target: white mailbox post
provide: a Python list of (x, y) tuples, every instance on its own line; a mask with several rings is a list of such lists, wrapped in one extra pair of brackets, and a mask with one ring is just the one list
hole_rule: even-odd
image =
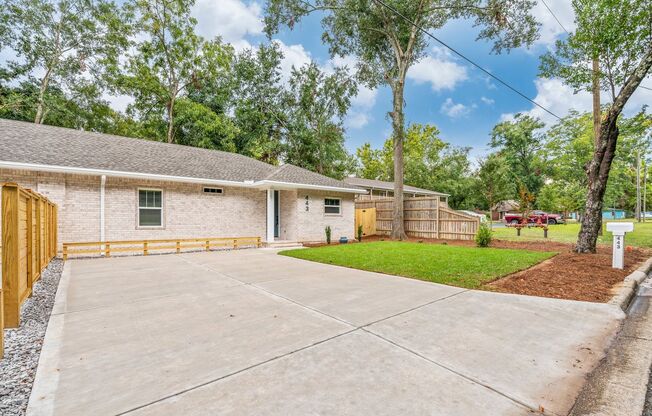
[(613, 233), (613, 249), (612, 266), (613, 268), (622, 269), (624, 268), (624, 237), (627, 232), (632, 232), (634, 229), (634, 224), (631, 222), (611, 222), (606, 225), (607, 231)]

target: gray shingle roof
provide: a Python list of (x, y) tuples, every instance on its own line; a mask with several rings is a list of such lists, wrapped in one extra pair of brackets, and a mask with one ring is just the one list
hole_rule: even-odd
[(241, 182), (250, 181), (257, 182), (277, 175), (275, 180), (307, 185), (355, 188), (346, 183), (296, 167), (277, 167), (239, 154), (105, 134), (96, 133), (19, 121), (0, 119), (0, 162), (8, 162), (110, 171), (182, 177), (192, 179)]
[(342, 181), (336, 180), (325, 176), (291, 164), (286, 164), (281, 166), (275, 171), (264, 179), (270, 181), (284, 182), (337, 187), (351, 188), (352, 186)]
[[(361, 188), (368, 189), (372, 188), (377, 189), (393, 191), (394, 187), (394, 183), (392, 182), (369, 179), (360, 178), (354, 177), (349, 177), (342, 180), (350, 185), (357, 186)], [(410, 192), (428, 195), (439, 196), (449, 196), (449, 194), (433, 191), (408, 185), (404, 185), (404, 192)]]

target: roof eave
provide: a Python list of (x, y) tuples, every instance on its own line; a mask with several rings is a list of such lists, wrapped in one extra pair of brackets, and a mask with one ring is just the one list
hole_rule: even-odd
[(239, 187), (252, 187), (254, 184), (253, 180), (244, 182), (180, 176), (154, 174), (148, 173), (119, 171), (103, 169), (85, 168), (63, 166), (35, 164), (18, 162), (0, 161), (0, 168), (8, 169), (29, 170), (44, 172), (61, 173), (87, 175), (101, 176), (150, 180), (191, 183), (197, 183), (209, 185), (217, 185)]
[(360, 194), (366, 194), (367, 190), (350, 188), (320, 185), (304, 184), (287, 182), (268, 180), (254, 182), (253, 187), (263, 189), (269, 189), (273, 188), (278, 189), (300, 189), (319, 190), (336, 192)]

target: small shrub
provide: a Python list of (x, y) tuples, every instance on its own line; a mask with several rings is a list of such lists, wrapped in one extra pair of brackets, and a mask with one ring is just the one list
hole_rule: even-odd
[(492, 231), (486, 223), (481, 223), (478, 231), (475, 237), (475, 241), (478, 247), (488, 247), (492, 240)]
[(326, 240), (327, 244), (331, 244), (331, 228), (330, 226), (326, 226), (325, 231), (326, 236)]
[(357, 229), (357, 238), (360, 243), (362, 240), (363, 233), (363, 229), (362, 225), (359, 225)]

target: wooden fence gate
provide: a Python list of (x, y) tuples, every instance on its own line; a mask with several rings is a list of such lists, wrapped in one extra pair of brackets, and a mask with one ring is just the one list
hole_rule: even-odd
[[(407, 236), (420, 238), (445, 239), (472, 240), (479, 229), (479, 218), (450, 209), (437, 197), (415, 197), (404, 199), (404, 225)], [(390, 235), (392, 228), (392, 215), (394, 203), (394, 198), (380, 198), (380, 199), (356, 201), (356, 211), (375, 208), (376, 218), (376, 233), (382, 235)]]
[(362, 236), (371, 236), (376, 234), (376, 208), (363, 208), (359, 209), (355, 209), (355, 235), (357, 239), (358, 234), (358, 230), (359, 226), (362, 226)]
[(20, 307), (27, 297), (31, 296), (33, 284), (40, 279), (42, 271), (56, 255), (57, 241), (57, 206), (45, 197), (41, 195), (12, 183), (0, 184), (2, 196), (1, 203), (2, 242), (1, 251), (2, 288), (0, 290), (0, 359), (3, 351), (3, 328), (18, 328), (20, 321)]

